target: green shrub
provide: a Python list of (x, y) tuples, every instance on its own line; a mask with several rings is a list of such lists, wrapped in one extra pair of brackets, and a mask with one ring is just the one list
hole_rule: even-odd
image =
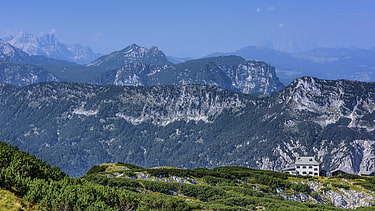
[(115, 165), (120, 166), (124, 166), (130, 169), (131, 170), (142, 170), (145, 168), (136, 165), (127, 163), (119, 162)]
[(327, 192), (325, 191), (330, 191), (332, 189), (329, 187), (324, 187), (320, 189), (322, 191)]
[(335, 178), (339, 178), (352, 179), (359, 179), (364, 178), (358, 175), (350, 174), (344, 174), (342, 175), (335, 176)]
[(338, 188), (342, 188), (348, 190), (350, 189), (350, 186), (342, 184), (334, 183), (332, 183), (332, 186)]
[(227, 185), (234, 186), (235, 184), (235, 182), (233, 180), (227, 179), (211, 176), (204, 176), (203, 179), (210, 185), (216, 186), (217, 185)]
[(293, 183), (291, 188), (296, 191), (306, 193), (312, 192), (311, 191), (310, 187), (306, 184), (296, 183), (298, 184)]
[(102, 166), (94, 166), (85, 174), (93, 174), (103, 172), (106, 170), (106, 167)]
[(319, 194), (317, 192), (314, 192), (310, 193), (310, 196), (315, 199), (317, 200), (319, 198)]

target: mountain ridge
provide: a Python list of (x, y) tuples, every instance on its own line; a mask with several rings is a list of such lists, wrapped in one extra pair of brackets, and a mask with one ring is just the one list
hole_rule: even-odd
[[(101, 86), (97, 85), (61, 82), (50, 82), (21, 87), (1, 85), (0, 107), (3, 112), (0, 113), (0, 138), (34, 154), (54, 165), (58, 166), (71, 175), (80, 175), (92, 165), (105, 162), (129, 162), (148, 167), (164, 165), (183, 168), (212, 167), (226, 165), (240, 165), (258, 169), (279, 170), (291, 164), (297, 156), (314, 155), (325, 170), (343, 168), (355, 173), (361, 171), (373, 170), (375, 166), (372, 152), (375, 148), (374, 120), (375, 83), (357, 82), (341, 80), (334, 81), (305, 77), (296, 80), (279, 92), (261, 98), (229, 91), (213, 86), (189, 85), (179, 85), (123, 87), (111, 85)], [(90, 158), (90, 161), (82, 162), (82, 157)]]
[[(20, 86), (27, 85), (35, 82), (52, 81), (69, 81), (99, 84), (109, 84), (135, 86), (170, 85), (190, 84), (215, 85), (229, 90), (241, 92), (248, 94), (261, 95), (266, 95), (279, 90), (284, 86), (279, 80), (275, 72), (275, 68), (265, 63), (254, 61), (247, 61), (240, 57), (231, 56), (192, 60), (177, 64), (173, 64), (169, 62), (163, 52), (156, 47), (153, 47), (149, 49), (133, 44), (123, 49), (101, 57), (87, 65), (80, 65), (63, 61), (52, 59), (42, 56), (30, 56), (21, 50), (3, 42), (4, 47), (0, 49), (4, 56), (0, 57), (6, 62), (20, 63), (13, 69), (18, 70), (23, 63), (22, 71), (16, 71), (12, 76), (10, 69), (3, 66), (3, 82), (13, 83)], [(50, 75), (47, 77), (37, 75), (40, 72)], [(34, 80), (31, 76), (39, 78)], [(34, 72), (36, 68), (38, 72)]]
[[(274, 67), (262, 62), (254, 61), (247, 61), (240, 57), (236, 56), (224, 56), (220, 57), (215, 57), (192, 60), (177, 64), (162, 64), (164, 65), (142, 63), (137, 60), (124, 66), (119, 69), (107, 68), (114, 70), (109, 70), (102, 78), (100, 83), (123, 85), (159, 85), (170, 84), (174, 85), (187, 84), (216, 85), (229, 90), (242, 92), (247, 94), (262, 95), (266, 95), (279, 90), (284, 86), (279, 80), (276, 75)], [(122, 54), (116, 53), (115, 59), (110, 55), (105, 58), (109, 61), (117, 60), (118, 54), (122, 57)], [(127, 47), (125, 53), (129, 51)]]

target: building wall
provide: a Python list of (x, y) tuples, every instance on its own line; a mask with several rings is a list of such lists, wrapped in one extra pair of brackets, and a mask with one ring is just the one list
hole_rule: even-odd
[(299, 175), (310, 176), (319, 176), (319, 172), (320, 170), (319, 165), (312, 165), (304, 164), (300, 164), (295, 166), (295, 170), (297, 171)]

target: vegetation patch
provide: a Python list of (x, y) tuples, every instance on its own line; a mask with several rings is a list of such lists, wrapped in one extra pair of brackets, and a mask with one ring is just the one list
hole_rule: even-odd
[(34, 206), (34, 209), (30, 204), (30, 203), (20, 198), (15, 196), (12, 192), (6, 190), (0, 189), (0, 211), (11, 211), (30, 210), (37, 210)]
[[(305, 182), (319, 180), (314, 178), (300, 178), (277, 172), (256, 170), (248, 168), (232, 166), (209, 169), (195, 169), (159, 168), (147, 169), (130, 164), (122, 163), (112, 164), (108, 163), (92, 167), (82, 178), (71, 178), (59, 170), (32, 156), (13, 147), (0, 142), (0, 188), (1, 192), (0, 205), (8, 210), (32, 210), (34, 206), (41, 210), (254, 210), (258, 209), (277, 210), (344, 210), (328, 204), (304, 203), (286, 200), (279, 194), (277, 190), (290, 194), (304, 194), (318, 199), (318, 194), (309, 188)], [(338, 180), (332, 180), (326, 188), (347, 188)], [(372, 187), (371, 179), (361, 178), (354, 180), (364, 187), (368, 185)], [(109, 167), (113, 171), (108, 171)]]

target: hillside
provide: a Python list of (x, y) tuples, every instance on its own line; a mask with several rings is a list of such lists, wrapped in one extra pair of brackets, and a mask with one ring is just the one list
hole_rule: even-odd
[[(120, 188), (136, 192), (148, 194), (167, 195), (193, 203), (212, 209), (235, 210), (242, 209), (259, 210), (263, 209), (270, 210), (342, 210), (335, 207), (350, 209), (371, 206), (375, 199), (375, 178), (367, 178), (354, 175), (347, 175), (335, 178), (294, 176), (277, 172), (256, 170), (242, 167), (230, 166), (211, 169), (182, 169), (167, 167), (160, 167), (148, 169), (130, 164), (122, 163), (113, 164), (107, 163), (92, 168), (84, 178), (94, 183)], [(371, 210), (371, 208), (362, 208), (359, 210)]]
[(148, 210), (152, 209), (161, 210), (200, 210), (204, 209), (215, 210), (263, 209), (272, 210), (344, 210), (343, 208), (358, 208), (358, 210), (370, 210), (374, 207), (369, 207), (375, 198), (375, 181), (371, 178), (348, 176), (341, 178), (296, 177), (287, 174), (269, 171), (262, 171), (241, 167), (230, 166), (211, 169), (182, 169), (163, 167), (147, 169), (131, 164), (122, 163), (93, 166), (83, 178), (69, 178), (61, 171), (30, 155), (4, 143), (0, 142), (0, 201), (1, 209), (12, 210)]
[(258, 98), (221, 89), (217, 87), (193, 85), (179, 86), (127, 87), (54, 82), (34, 84), (30, 86), (20, 87), (2, 84), (0, 88), (0, 139), (31, 153), (61, 168), (71, 176), (80, 176), (92, 166), (105, 162), (126, 162), (149, 167), (166, 165), (183, 168), (209, 168), (228, 165), (237, 165), (266, 170), (280, 170), (294, 163), (295, 158), (299, 156), (315, 156), (325, 170), (332, 170), (342, 168), (354, 173), (374, 170), (373, 152), (375, 148), (374, 120), (375, 84), (343, 80), (333, 81), (305, 77), (296, 80), (283, 90), (268, 97)]
[(30, 155), (0, 141), (0, 206), (0, 210), (101, 210), (134, 210), (139, 209), (143, 210), (147, 209), (188, 210), (192, 210), (192, 207), (184, 201), (164, 196), (138, 194), (127, 190), (91, 183), (84, 179), (68, 177), (56, 167), (52, 167), (44, 162)]
[(14, 193), (11, 192), (0, 188), (0, 211), (21, 211), (32, 210), (36, 210), (38, 209), (33, 209), (31, 205), (26, 201), (20, 198), (15, 196)]

